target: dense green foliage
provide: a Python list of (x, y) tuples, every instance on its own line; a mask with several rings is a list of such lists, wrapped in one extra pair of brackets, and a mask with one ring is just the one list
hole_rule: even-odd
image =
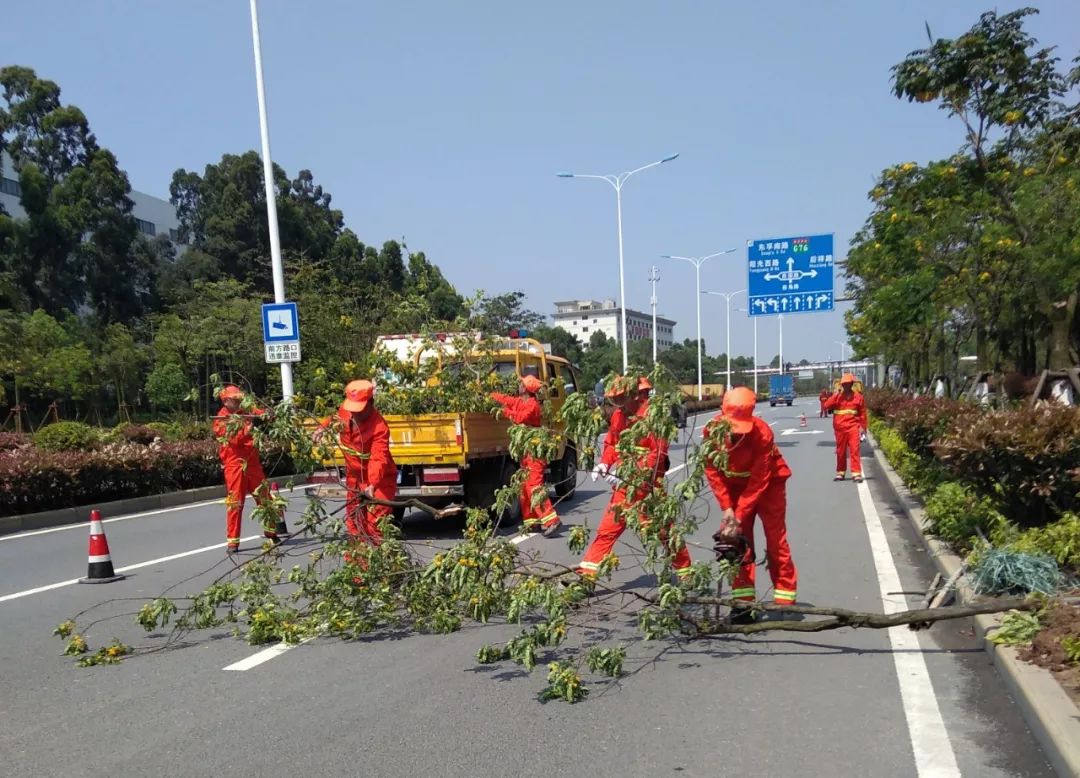
[(1029, 375), (1045, 367), (1060, 368), (1080, 360), (1080, 131), (1075, 86), (1080, 80), (1080, 67), (1064, 74), (1051, 48), (1042, 48), (1023, 28), (1024, 18), (1037, 11), (1024, 9), (1001, 15), (989, 11), (960, 38), (931, 40), (929, 47), (913, 52), (893, 69), (893, 91), (898, 98), (937, 105), (961, 126), (962, 146), (948, 159), (898, 164), (883, 170), (870, 194), (874, 209), (851, 244), (846, 269), (854, 305), (846, 316), (855, 351), (862, 355), (883, 355), (888, 363), (901, 366), (907, 380), (916, 385), (936, 374), (955, 374), (960, 354), (976, 354), (978, 370), (1017, 371)]

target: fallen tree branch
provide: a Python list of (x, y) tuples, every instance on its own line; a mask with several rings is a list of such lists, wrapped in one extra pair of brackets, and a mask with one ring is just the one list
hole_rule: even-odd
[[(688, 619), (699, 630), (695, 637), (713, 637), (731, 634), (751, 634), (770, 631), (819, 632), (833, 629), (848, 628), (886, 629), (906, 625), (928, 626), (932, 622), (965, 618), (979, 615), (1005, 612), (1010, 610), (1025, 611), (1037, 610), (1044, 604), (1035, 598), (992, 601), (976, 605), (929, 608), (886, 614), (851, 611), (846, 609), (792, 605), (784, 606), (766, 603), (752, 603), (753, 609), (758, 610), (829, 616), (825, 619), (802, 621), (788, 619), (770, 620), (749, 624), (730, 624)], [(720, 598), (687, 598), (687, 603), (718, 604), (733, 607), (737, 601)], [(743, 608), (748, 603), (738, 603)]]

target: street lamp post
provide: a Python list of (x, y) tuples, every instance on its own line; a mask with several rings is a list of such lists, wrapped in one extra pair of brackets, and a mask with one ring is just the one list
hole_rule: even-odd
[[(285, 303), (285, 289), (273, 176), (273, 169), (270, 148), (267, 109), (262, 65), (261, 44), (258, 19), (257, 0), (250, 0), (250, 8), (257, 88), (264, 182), (267, 210), (275, 303)], [(293, 379), (291, 363), (283, 361), (280, 365), (283, 399), (287, 401), (293, 397)]]
[(626, 320), (626, 308), (624, 271), (621, 201), (621, 190), (626, 181), (635, 174), (642, 171), (676, 159), (680, 155), (676, 153), (630, 171), (615, 175), (578, 174), (570, 172), (558, 172), (557, 176), (563, 178), (589, 178), (602, 180), (612, 185), (616, 192), (617, 204), (617, 220), (620, 287), (621, 324), (622, 355), (623, 373), (628, 370), (628, 336)]
[(701, 293), (723, 297), (725, 301), (727, 339), (726, 348), (727, 361), (726, 368), (726, 379), (725, 392), (731, 389), (731, 344), (730, 340), (731, 330), (730, 320), (731, 298), (748, 290), (744, 289), (728, 293), (708, 291)]
[(834, 341), (833, 340), (834, 344), (841, 345), (841, 368), (845, 360), (846, 362), (846, 353), (847, 343), (838, 341)]
[(653, 366), (655, 367), (657, 360), (657, 304), (656, 285), (659, 279), (659, 268), (654, 265), (650, 268), (649, 279), (652, 285), (651, 300), (652, 324), (652, 350)]
[(701, 340), (700, 271), (702, 264), (709, 259), (722, 255), (735, 252), (735, 247), (702, 257), (691, 257), (668, 255), (662, 255), (662, 258), (682, 260), (689, 262), (695, 266), (696, 298), (697, 356), (697, 372), (698, 376), (697, 395), (698, 400), (702, 400), (702, 361)]

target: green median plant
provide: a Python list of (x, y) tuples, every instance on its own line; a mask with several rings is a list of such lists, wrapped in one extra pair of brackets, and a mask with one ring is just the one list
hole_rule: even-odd
[(44, 427), (38, 430), (34, 437), (34, 445), (43, 451), (53, 452), (72, 451), (86, 451), (95, 448), (99, 441), (98, 433), (94, 428), (84, 423), (72, 421), (59, 421)]

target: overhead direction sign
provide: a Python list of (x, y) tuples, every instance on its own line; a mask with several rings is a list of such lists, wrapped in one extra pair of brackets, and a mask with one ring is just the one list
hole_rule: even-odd
[(300, 362), (300, 349), (297, 307), (295, 302), (263, 304), (262, 309), (265, 361), (269, 363)]
[(834, 298), (834, 277), (833, 234), (747, 241), (749, 314), (753, 316), (770, 316), (784, 314), (825, 312), (833, 310)]

